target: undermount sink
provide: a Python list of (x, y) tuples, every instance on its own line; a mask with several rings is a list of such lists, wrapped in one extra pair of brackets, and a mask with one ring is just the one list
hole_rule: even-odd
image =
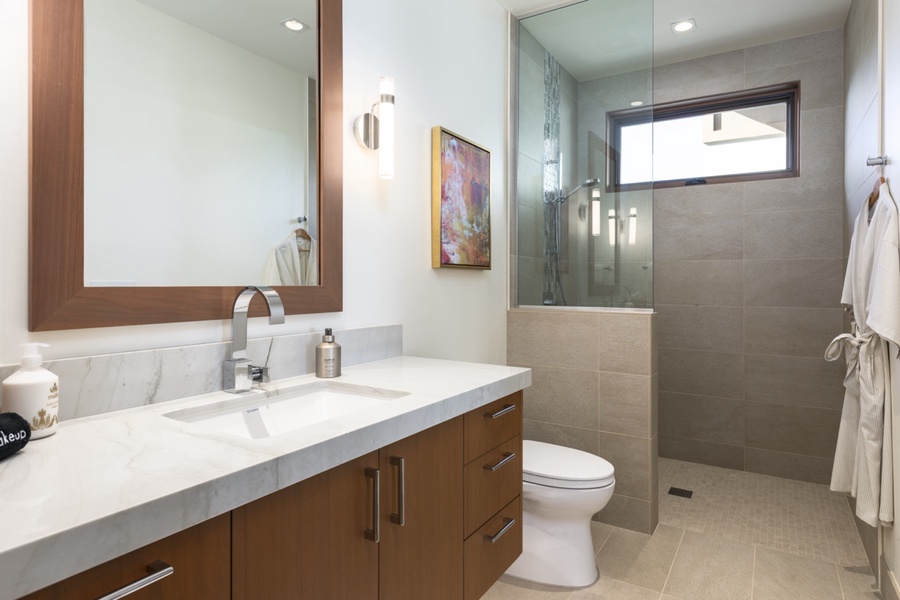
[(250, 439), (256, 439), (276, 436), (383, 404), (400, 397), (407, 396), (408, 392), (330, 381), (316, 381), (310, 383), (268, 392), (243, 395), (202, 406), (173, 411), (162, 416), (191, 424), (203, 431), (229, 434)]

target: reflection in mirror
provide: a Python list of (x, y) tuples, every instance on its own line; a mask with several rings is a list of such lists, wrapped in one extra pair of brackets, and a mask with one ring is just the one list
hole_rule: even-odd
[[(316, 93), (316, 11), (314, 0), (275, 0), (263, 3), (246, 0), (85, 0), (84, 48), (85, 248), (85, 286), (215, 286), (260, 283), (271, 285), (318, 285), (315, 171)], [(297, 32), (284, 25), (289, 17), (308, 26)]]

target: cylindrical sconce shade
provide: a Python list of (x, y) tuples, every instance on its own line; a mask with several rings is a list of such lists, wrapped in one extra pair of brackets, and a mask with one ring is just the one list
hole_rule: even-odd
[(609, 246), (615, 246), (616, 240), (616, 236), (617, 222), (616, 213), (614, 209), (610, 209), (608, 212), (608, 223)]
[(392, 179), (394, 175), (394, 130), (395, 126), (394, 83), (393, 77), (381, 77), (379, 85), (380, 98), (378, 105), (379, 131), (379, 178), (384, 179)]

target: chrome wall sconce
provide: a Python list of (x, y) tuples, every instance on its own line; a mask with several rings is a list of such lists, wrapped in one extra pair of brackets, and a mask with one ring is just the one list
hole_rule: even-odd
[(394, 144), (395, 112), (394, 80), (390, 77), (381, 77), (379, 83), (379, 101), (373, 105), (371, 111), (357, 118), (354, 123), (354, 132), (357, 140), (362, 146), (374, 150), (378, 150), (379, 178), (384, 179), (393, 179), (394, 173)]

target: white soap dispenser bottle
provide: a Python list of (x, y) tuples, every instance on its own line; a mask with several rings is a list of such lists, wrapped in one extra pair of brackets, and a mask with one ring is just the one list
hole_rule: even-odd
[(0, 411), (17, 413), (27, 421), (31, 427), (31, 440), (46, 437), (55, 433), (58, 427), (58, 399), (59, 393), (58, 376), (43, 368), (40, 347), (48, 347), (47, 343), (24, 343), (21, 367), (2, 382), (2, 405)]

